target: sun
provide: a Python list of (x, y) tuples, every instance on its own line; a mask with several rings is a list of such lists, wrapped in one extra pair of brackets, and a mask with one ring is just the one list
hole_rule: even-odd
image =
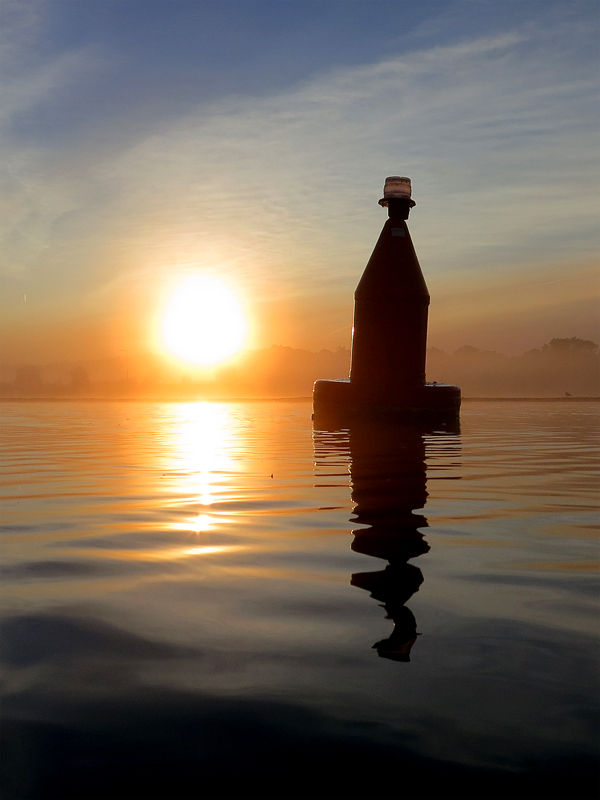
[(205, 276), (196, 276), (183, 283), (173, 294), (167, 308), (163, 326), (164, 341), (169, 350), (176, 355), (199, 364), (214, 364), (237, 352), (242, 346), (246, 337), (246, 325), (242, 311), (235, 295), (227, 286), (217, 279)]

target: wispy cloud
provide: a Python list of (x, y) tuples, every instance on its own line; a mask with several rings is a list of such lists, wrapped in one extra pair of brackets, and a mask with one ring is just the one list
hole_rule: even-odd
[(276, 260), (281, 268), (280, 279), (300, 273), (303, 285), (331, 276), (338, 280), (354, 280), (354, 266), (361, 264), (381, 218), (374, 204), (381, 180), (390, 172), (411, 174), (420, 208), (412, 214), (424, 257), (432, 270), (468, 265), (481, 269), (526, 258), (560, 257), (561, 251), (589, 253), (594, 211), (588, 197), (597, 187), (592, 104), (594, 81), (568, 62), (569, 48), (556, 52), (555, 42), (538, 44), (517, 33), (433, 50), (326, 75), (293, 92), (268, 99), (231, 98), (193, 114), (142, 141), (115, 161), (115, 171), (132, 193), (122, 198), (123, 220), (141, 208), (159, 224), (161, 237), (190, 235), (194, 245), (225, 240), (243, 256), (255, 251), (271, 266)]

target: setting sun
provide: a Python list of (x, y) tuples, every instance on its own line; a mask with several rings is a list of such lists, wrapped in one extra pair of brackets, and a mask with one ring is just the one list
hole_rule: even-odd
[(219, 280), (204, 276), (198, 276), (188, 280), (175, 291), (168, 306), (164, 321), (163, 331), (165, 342), (170, 351), (183, 358), (201, 364), (213, 364), (235, 353), (242, 347), (246, 334), (246, 324), (239, 304), (233, 292)]

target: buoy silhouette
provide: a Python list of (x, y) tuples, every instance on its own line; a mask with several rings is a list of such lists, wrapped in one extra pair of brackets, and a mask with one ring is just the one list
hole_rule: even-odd
[(406, 221), (415, 202), (411, 199), (411, 182), (409, 178), (394, 176), (386, 178), (383, 197), (378, 203), (388, 209), (388, 218), (355, 292), (354, 318), (350, 377), (344, 380), (316, 380), (313, 394), (315, 417), (334, 414), (349, 419), (365, 417), (423, 418), (455, 421), (459, 415), (461, 396), (459, 386), (426, 382), (425, 370), (429, 294), (410, 235)]

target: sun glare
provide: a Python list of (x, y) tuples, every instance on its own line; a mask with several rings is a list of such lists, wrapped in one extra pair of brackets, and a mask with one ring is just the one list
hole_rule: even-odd
[(203, 276), (198, 276), (188, 280), (175, 291), (168, 306), (164, 321), (163, 331), (166, 345), (171, 352), (185, 359), (201, 364), (214, 364), (237, 352), (243, 345), (246, 334), (246, 325), (240, 306), (233, 292), (219, 280)]

